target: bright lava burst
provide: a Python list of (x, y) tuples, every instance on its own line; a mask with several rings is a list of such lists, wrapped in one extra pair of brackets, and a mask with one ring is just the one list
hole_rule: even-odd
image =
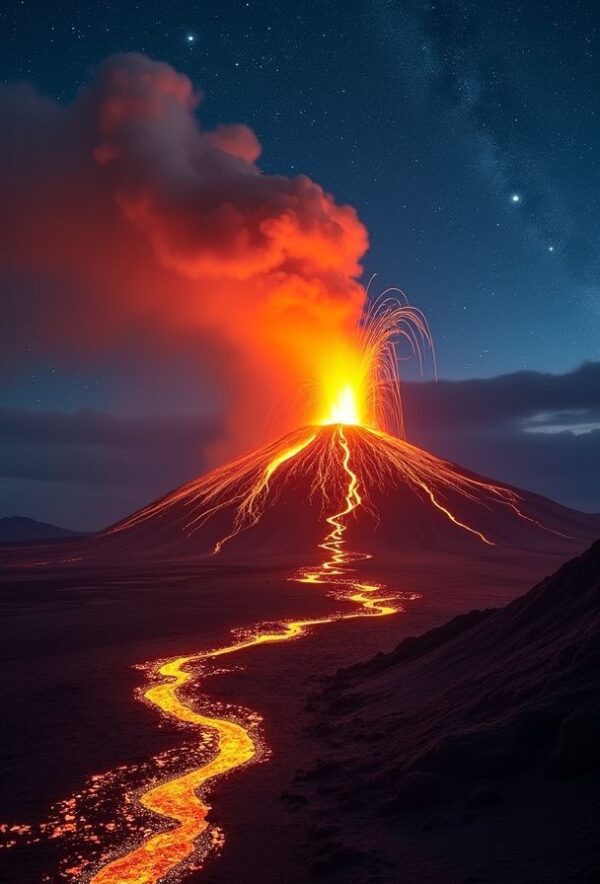
[(426, 355), (429, 351), (435, 374), (435, 357), (431, 332), (422, 312), (408, 303), (402, 292), (396, 289), (387, 289), (367, 304), (364, 315), (354, 333), (345, 343), (345, 347), (333, 351), (327, 364), (319, 370), (320, 388), (316, 393), (312, 411), (322, 415), (316, 423), (368, 426), (383, 429), (399, 437), (404, 437), (404, 423), (398, 366), (404, 355), (417, 358), (422, 372)]

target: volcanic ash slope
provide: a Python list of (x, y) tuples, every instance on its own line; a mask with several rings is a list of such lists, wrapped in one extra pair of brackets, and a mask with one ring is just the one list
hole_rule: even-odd
[[(317, 708), (313, 730), (323, 749), (321, 762), (294, 785), (308, 798), (307, 813), (330, 823), (311, 829), (307, 843), (313, 872), (329, 881), (365, 880), (437, 882), (580, 882), (600, 880), (600, 840), (597, 835), (600, 805), (600, 540), (582, 556), (572, 560), (525, 595), (501, 610), (473, 611), (417, 638), (406, 639), (392, 652), (340, 672), (312, 702)], [(337, 860), (345, 855), (344, 870)]]

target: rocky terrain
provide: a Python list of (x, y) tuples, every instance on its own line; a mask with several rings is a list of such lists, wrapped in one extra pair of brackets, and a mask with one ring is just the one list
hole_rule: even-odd
[(392, 651), (338, 672), (309, 703), (314, 708), (312, 732), (324, 747), (320, 760), (308, 771), (299, 773), (291, 792), (316, 823), (310, 828), (306, 845), (313, 874), (327, 880), (404, 882), (418, 875), (420, 881), (579, 882), (600, 880), (598, 813), (600, 806), (600, 541), (522, 597), (501, 609), (474, 610), (416, 638), (407, 638)]

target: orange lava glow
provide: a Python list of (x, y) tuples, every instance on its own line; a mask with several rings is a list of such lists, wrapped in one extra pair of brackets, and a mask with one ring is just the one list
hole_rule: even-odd
[(329, 413), (323, 421), (324, 425), (338, 424), (347, 425), (362, 425), (362, 420), (359, 411), (356, 393), (350, 384), (347, 384), (342, 387), (337, 397), (333, 402)]
[[(152, 884), (161, 881), (193, 854), (200, 863), (212, 848), (222, 843), (222, 834), (210, 824), (207, 818), (210, 808), (202, 791), (217, 778), (252, 761), (261, 750), (244, 721), (236, 721), (195, 710), (182, 699), (180, 689), (199, 675), (191, 667), (257, 646), (297, 639), (313, 627), (348, 619), (390, 615), (402, 610), (402, 601), (416, 595), (395, 593), (382, 596), (383, 586), (375, 583), (360, 582), (352, 576), (350, 563), (370, 556), (346, 550), (344, 537), (347, 527), (347, 520), (362, 503), (358, 478), (351, 465), (351, 452), (344, 429), (341, 424), (335, 429), (334, 442), (346, 485), (344, 507), (324, 520), (330, 529), (321, 545), (327, 556), (318, 569), (302, 569), (294, 579), (306, 583), (329, 584), (338, 602), (350, 602), (359, 607), (357, 611), (339, 611), (327, 617), (277, 622), (271, 626), (263, 624), (226, 646), (157, 664), (155, 674), (158, 681), (145, 691), (144, 698), (166, 716), (204, 730), (209, 729), (217, 734), (216, 753), (207, 763), (182, 775), (158, 784), (140, 796), (140, 805), (165, 819), (176, 822), (175, 827), (153, 835), (133, 849), (102, 866), (90, 879), (91, 884)], [(255, 518), (254, 507), (261, 494), (268, 488), (268, 481), (279, 466), (303, 451), (316, 438), (314, 433), (301, 442), (283, 450), (269, 463), (259, 481), (242, 504), (246, 517)]]
[(416, 308), (408, 304), (400, 291), (386, 290), (369, 304), (353, 334), (332, 346), (317, 371), (319, 389), (314, 410), (318, 416), (315, 423), (327, 425), (335, 424), (369, 426), (386, 430), (400, 437), (404, 436), (404, 425), (400, 392), (398, 365), (402, 350), (418, 358), (422, 370), (425, 351), (430, 351), (435, 371), (435, 359), (432, 336), (423, 314)]

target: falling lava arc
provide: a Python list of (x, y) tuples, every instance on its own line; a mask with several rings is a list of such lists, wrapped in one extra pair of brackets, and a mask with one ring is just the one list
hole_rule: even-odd
[[(206, 819), (210, 808), (204, 792), (213, 780), (252, 761), (259, 751), (250, 728), (242, 721), (217, 717), (208, 710), (196, 711), (179, 697), (179, 689), (197, 676), (188, 667), (205, 663), (260, 645), (289, 641), (300, 637), (312, 628), (342, 620), (390, 615), (401, 611), (404, 601), (416, 598), (414, 593), (387, 592), (382, 584), (359, 580), (353, 573), (352, 563), (371, 556), (344, 548), (347, 521), (362, 503), (358, 477), (352, 468), (351, 453), (344, 427), (338, 424), (333, 432), (339, 465), (345, 484), (343, 509), (326, 517), (327, 533), (320, 546), (327, 556), (318, 567), (301, 569), (292, 579), (302, 582), (329, 586), (331, 595), (340, 603), (353, 603), (359, 610), (344, 611), (340, 609), (328, 616), (260, 625), (221, 648), (158, 663), (155, 668), (156, 681), (144, 693), (144, 698), (167, 716), (202, 729), (207, 728), (217, 733), (217, 749), (215, 755), (205, 764), (156, 785), (141, 794), (139, 801), (144, 808), (167, 820), (175, 822), (175, 827), (157, 833), (142, 841), (139, 845), (102, 865), (89, 881), (93, 884), (157, 884), (193, 856), (200, 866), (211, 849), (222, 844), (224, 835)], [(307, 442), (284, 450), (279, 458), (270, 462), (257, 489), (252, 488), (246, 502), (246, 512), (253, 518), (250, 502), (266, 487), (277, 466), (296, 455), (314, 440), (316, 433)]]

